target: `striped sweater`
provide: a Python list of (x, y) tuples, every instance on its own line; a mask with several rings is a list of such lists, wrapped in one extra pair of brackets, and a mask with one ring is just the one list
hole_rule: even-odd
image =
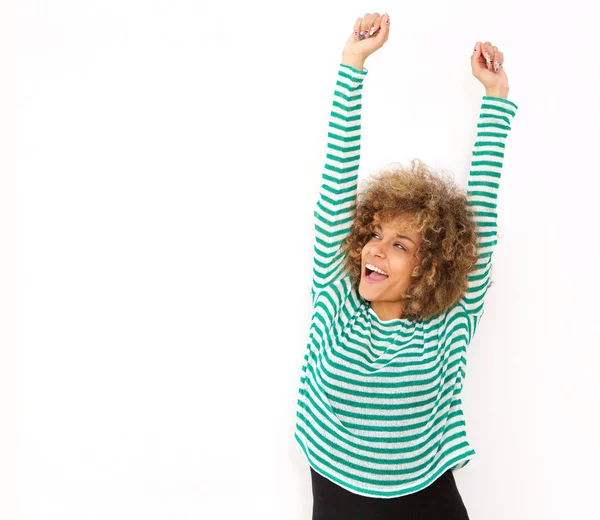
[(414, 321), (402, 318), (382, 321), (353, 287), (349, 276), (344, 274), (340, 245), (349, 232), (355, 208), (360, 154), (361, 102), (363, 82), (368, 73), (340, 63), (329, 121), (326, 159), (315, 214), (315, 231), (312, 297), (313, 310), (300, 381), (294, 437), (313, 469), (345, 489), (369, 497), (392, 498), (414, 493), (428, 486), (448, 469), (456, 470), (465, 466), (476, 453), (467, 438), (461, 398), (466, 366), (466, 351), (483, 313), (483, 302), (489, 284), (492, 252), (496, 244), (496, 201), (504, 154), (505, 142), (518, 107), (512, 101), (483, 95), (472, 158), (467, 192), (469, 209), (478, 226), (479, 245), (478, 262), (469, 277), (468, 290), (456, 305), (428, 320)]

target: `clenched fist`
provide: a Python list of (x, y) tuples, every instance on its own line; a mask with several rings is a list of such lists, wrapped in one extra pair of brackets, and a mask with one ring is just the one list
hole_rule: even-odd
[(486, 95), (498, 97), (507, 98), (509, 90), (508, 79), (503, 67), (504, 61), (504, 54), (498, 50), (498, 47), (494, 46), (489, 41), (476, 43), (471, 58), (472, 72), (475, 78), (482, 83), (486, 90)]
[(353, 67), (361, 71), (368, 56), (383, 46), (389, 37), (390, 17), (386, 12), (382, 16), (378, 13), (366, 13), (364, 17), (356, 20), (353, 31), (346, 42), (343, 52), (342, 63)]

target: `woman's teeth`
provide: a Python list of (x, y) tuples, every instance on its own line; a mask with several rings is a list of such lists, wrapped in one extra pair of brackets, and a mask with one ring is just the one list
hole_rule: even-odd
[(371, 264), (367, 263), (366, 266), (369, 270), (374, 271), (383, 275), (388, 276), (384, 271)]

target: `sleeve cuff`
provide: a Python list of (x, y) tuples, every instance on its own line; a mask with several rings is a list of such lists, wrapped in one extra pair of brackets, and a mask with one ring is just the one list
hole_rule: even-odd
[(482, 100), (492, 100), (501, 102), (511, 106), (515, 109), (515, 112), (519, 107), (515, 103), (509, 100), (508, 99), (484, 95)]
[(368, 72), (366, 68), (359, 70), (348, 65), (340, 63), (337, 75), (337, 85), (343, 87), (350, 91), (354, 91), (362, 89), (363, 81)]
[(346, 64), (340, 63), (340, 67), (347, 69), (355, 74), (365, 76), (368, 72), (368, 71), (364, 66), (362, 70), (359, 70)]

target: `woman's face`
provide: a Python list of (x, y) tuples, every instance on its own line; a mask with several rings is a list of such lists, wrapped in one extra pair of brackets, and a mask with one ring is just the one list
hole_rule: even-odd
[[(390, 221), (384, 222), (373, 227), (371, 237), (362, 249), (361, 260), (362, 266), (359, 293), (363, 298), (371, 302), (373, 308), (381, 310), (388, 309), (384, 314), (400, 317), (403, 307), (401, 296), (409, 287), (413, 280), (411, 276), (415, 267), (420, 264), (420, 256), (418, 250), (422, 242), (421, 234), (415, 230), (408, 218), (404, 217), (398, 217)], [(373, 281), (368, 275), (372, 272), (366, 265), (372, 265), (384, 271), (387, 276), (383, 277), (375, 275)], [(381, 302), (374, 306), (372, 302)], [(388, 316), (381, 319), (390, 319)]]

